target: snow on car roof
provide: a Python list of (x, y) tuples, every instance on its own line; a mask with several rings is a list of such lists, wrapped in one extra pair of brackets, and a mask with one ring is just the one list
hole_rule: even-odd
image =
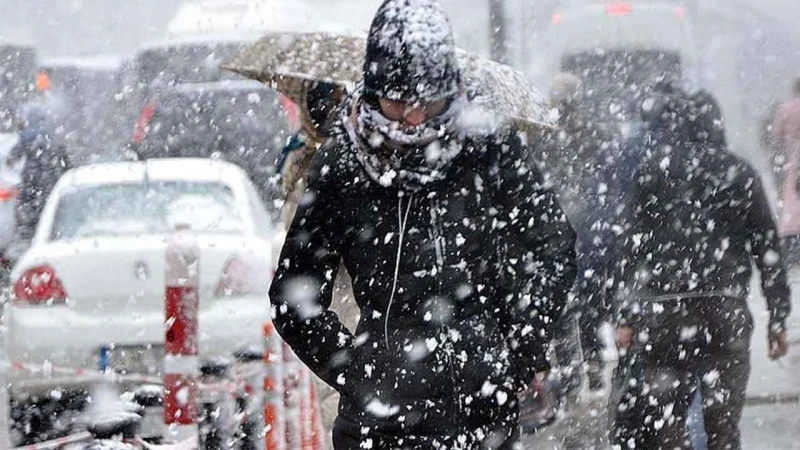
[(71, 186), (93, 185), (132, 182), (142, 182), (146, 179), (160, 181), (175, 180), (198, 181), (215, 181), (228, 182), (241, 179), (245, 176), (242, 170), (235, 165), (222, 161), (198, 158), (177, 158), (173, 159), (154, 159), (143, 162), (121, 162), (93, 164), (76, 168), (67, 172), (59, 184)]
[(261, 82), (250, 80), (224, 80), (220, 81), (203, 83), (187, 83), (179, 84), (165, 89), (166, 92), (185, 93), (193, 93), (211, 91), (236, 91), (259, 90), (269, 90), (270, 88)]
[(42, 60), (41, 66), (46, 68), (63, 67), (74, 67), (91, 70), (97, 70), (112, 71), (118, 69), (122, 64), (124, 60), (123, 56), (113, 55), (82, 55), (78, 56), (63, 56), (47, 58)]
[(233, 44), (240, 43), (243, 45), (256, 40), (266, 33), (224, 33), (220, 34), (210, 33), (208, 34), (194, 34), (169, 36), (163, 39), (149, 42), (143, 45), (138, 49), (137, 53), (149, 50), (166, 49), (173, 47), (189, 46), (194, 45), (207, 45), (211, 46), (223, 44)]

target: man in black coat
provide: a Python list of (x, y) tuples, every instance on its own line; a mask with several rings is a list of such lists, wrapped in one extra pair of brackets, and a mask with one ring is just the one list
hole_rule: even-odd
[[(309, 185), (288, 234), (270, 294), (278, 333), (316, 374), (342, 394), (333, 436), (335, 449), (512, 449), (518, 433), (517, 395), (530, 385), (537, 373), (548, 369), (545, 352), (575, 274), (575, 235), (551, 191), (544, 189), (538, 172), (525, 163), (527, 150), (517, 134), (507, 131), (495, 135), (473, 136), (458, 125), (465, 103), (452, 32), (443, 8), (434, 0), (386, 0), (378, 10), (369, 35), (363, 87), (344, 104), (330, 140), (319, 150), (310, 168)], [(354, 336), (328, 308), (340, 260), (351, 276), (361, 318)]]
[(623, 355), (616, 376), (618, 390), (611, 403), (613, 421), (612, 440), (622, 448), (691, 448), (686, 430), (687, 411), (698, 388), (702, 397), (704, 422), (710, 450), (741, 448), (739, 426), (750, 371), (749, 352), (753, 324), (747, 301), (753, 263), (758, 268), (770, 316), (769, 341), (773, 360), (786, 355), (785, 321), (790, 311), (790, 297), (777, 230), (759, 177), (751, 167), (727, 151), (719, 106), (709, 94), (702, 92), (692, 96), (675, 89), (648, 101), (647, 108), (651, 115), (645, 158), (628, 201), (629, 221), (625, 227), (618, 282), (617, 341)]

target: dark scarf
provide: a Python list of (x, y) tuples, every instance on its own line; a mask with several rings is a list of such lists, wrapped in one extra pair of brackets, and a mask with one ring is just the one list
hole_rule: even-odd
[(463, 146), (462, 139), (457, 129), (457, 119), (465, 101), (460, 97), (453, 101), (445, 112), (419, 126), (409, 130), (383, 116), (379, 110), (364, 100), (359, 92), (352, 98), (352, 104), (343, 110), (343, 122), (355, 149), (358, 160), (372, 180), (384, 187), (395, 187), (406, 190), (418, 191), (445, 179), (455, 159), (461, 152)]

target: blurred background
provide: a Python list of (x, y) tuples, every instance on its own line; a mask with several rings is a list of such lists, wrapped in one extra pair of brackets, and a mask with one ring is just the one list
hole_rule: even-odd
[[(767, 164), (747, 150), (758, 146), (758, 125), (769, 111), (770, 106), (788, 95), (789, 82), (800, 70), (800, 36), (795, 21), (800, 14), (800, 3), (787, 0), (691, 0), (681, 4), (686, 7), (693, 34), (692, 44), (697, 56), (697, 82), (715, 92), (723, 101), (734, 147), (763, 171)], [(167, 0), (0, 0), (0, 36), (3, 40), (34, 44), (40, 59), (89, 55), (111, 55), (122, 58), (131, 57), (137, 48), (148, 42), (163, 39), (175, 25), (182, 6), (196, 2)], [(539, 87), (543, 89), (542, 59), (553, 42), (547, 40), (547, 31), (559, 11), (588, 1), (524, 0), (443, 0), (445, 6), (451, 14), (459, 43), (464, 48), (505, 61), (528, 72)], [(276, 12), (267, 27), (273, 29), (366, 29), (373, 12), (379, 2), (375, 0), (275, 0), (259, 2)], [(240, 2), (217, 2), (229, 8)]]
[[(119, 160), (138, 160), (188, 156), (226, 160), (240, 166), (255, 186), (253, 197), (264, 204), (263, 222), (278, 222), (281, 204), (276, 184), (288, 137), (298, 131), (298, 106), (268, 87), (219, 70), (219, 64), (265, 33), (322, 31), (365, 34), (381, 0), (0, 0), (0, 256), (0, 270), (0, 287), (9, 282), (8, 269), (23, 250), (16, 251), (14, 204), (20, 182), (20, 162), (8, 155), (17, 142), (21, 120), (13, 115), (27, 103), (40, 103), (53, 115), (54, 139), (65, 146), (72, 165)], [(674, 71), (692, 88), (708, 88), (722, 103), (731, 150), (748, 161), (761, 173), (775, 205), (780, 187), (773, 182), (773, 156), (766, 140), (776, 107), (789, 98), (793, 80), (800, 75), (800, 3), (796, 0), (440, 0), (450, 15), (459, 47), (518, 68), (544, 95), (555, 73), (566, 70), (580, 75), (593, 92), (597, 115), (610, 114), (621, 139), (630, 139), (641, 111), (623, 111), (639, 101), (653, 75)], [(743, 421), (748, 448), (798, 448), (793, 425), (797, 416), (797, 370), (800, 358), (795, 350), (788, 366), (767, 362), (764, 315), (760, 315), (754, 354), (754, 372), (748, 392), (752, 397)], [(53, 424), (46, 421), (37, 429), (19, 421), (30, 442), (46, 436)], [(752, 310), (763, 311), (763, 298), (756, 297)], [(42, 344), (37, 355), (47, 358), (51, 350)], [(133, 272), (127, 264), (119, 273), (131, 278)], [(773, 399), (794, 399), (781, 405)], [(98, 340), (108, 332), (100, 327)], [(122, 298), (131, 293), (121, 286)], [(20, 342), (29, 340), (23, 331)]]

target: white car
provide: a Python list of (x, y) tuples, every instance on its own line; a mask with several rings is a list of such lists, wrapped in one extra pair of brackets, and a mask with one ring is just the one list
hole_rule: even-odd
[(0, 133), (0, 252), (5, 251), (13, 243), (16, 228), (15, 209), (17, 190), (20, 180), (22, 162), (18, 161), (12, 167), (8, 163), (8, 158), (13, 147), (17, 144), (18, 140), (17, 134), (13, 133)]
[[(97, 164), (74, 169), (64, 174), (48, 200), (30, 249), (24, 254), (12, 272), (12, 296), (6, 307), (7, 343), (16, 381), (43, 382), (39, 379), (79, 368), (90, 374), (104, 364), (117, 372), (157, 374), (160, 370), (164, 338), (165, 252), (167, 240), (177, 225), (189, 225), (200, 246), (200, 283), (199, 348), (201, 357), (231, 356), (236, 350), (261, 344), (263, 324), (269, 317), (267, 290), (272, 278), (276, 232), (255, 189), (242, 170), (229, 163), (203, 159), (164, 159), (135, 162)], [(28, 369), (42, 365), (45, 371), (33, 373)]]

